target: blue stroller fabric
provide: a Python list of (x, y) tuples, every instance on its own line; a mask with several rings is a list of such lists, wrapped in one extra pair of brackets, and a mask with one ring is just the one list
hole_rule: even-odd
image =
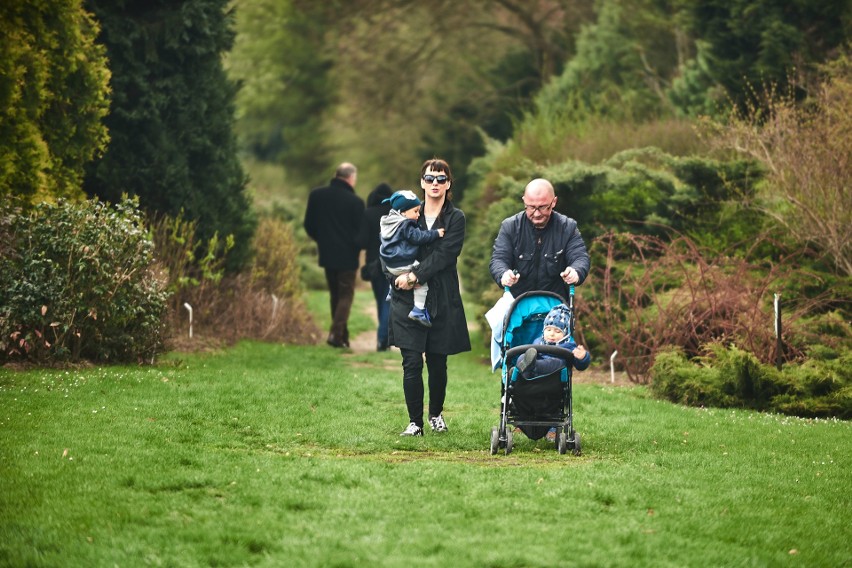
[(532, 344), (542, 335), (544, 318), (554, 306), (565, 303), (563, 299), (557, 295), (545, 292), (539, 293), (527, 293), (518, 297), (507, 313), (504, 319), (502, 343), (502, 357), (503, 383), (507, 378), (508, 367), (514, 367), (515, 361), (506, 361), (505, 353), (514, 346)]

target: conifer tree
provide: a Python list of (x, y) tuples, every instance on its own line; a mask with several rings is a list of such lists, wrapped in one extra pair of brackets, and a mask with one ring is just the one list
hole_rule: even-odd
[(232, 14), (227, 10), (228, 0), (87, 0), (87, 4), (103, 25), (101, 40), (106, 47), (112, 73), (113, 105), (106, 121), (112, 140), (104, 156), (88, 168), (84, 188), (87, 193), (116, 203), (123, 193), (139, 196), (142, 207), (152, 212), (176, 215), (183, 211), (186, 218), (197, 220), (199, 238), (234, 236), (235, 244), (228, 258), (228, 267), (236, 270), (247, 258), (254, 222), (245, 189), (246, 178), (238, 158), (233, 130), (235, 85), (225, 76), (222, 59), (233, 43)]
[(0, 196), (17, 195), (32, 203), (55, 197), (82, 197), (80, 187), (85, 163), (104, 147), (108, 138), (102, 119), (108, 109), (108, 87), (109, 73), (103, 48), (94, 42), (99, 29), (96, 20), (82, 8), (82, 0), (58, 0), (50, 2), (0, 2)]

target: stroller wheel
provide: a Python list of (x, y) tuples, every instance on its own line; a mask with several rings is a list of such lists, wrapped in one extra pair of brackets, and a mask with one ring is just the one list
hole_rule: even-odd
[(579, 433), (575, 432), (573, 438), (574, 438), (573, 447), (572, 451), (573, 455), (578, 456), (581, 454), (581, 442)]
[(563, 431), (559, 431), (557, 435), (555, 443), (557, 450), (559, 454), (565, 454), (567, 450), (567, 434)]
[(508, 455), (511, 453), (513, 446), (513, 431), (507, 428), (506, 433), (506, 441), (505, 454)]
[(497, 426), (491, 428), (490, 451), (491, 455), (495, 455), (497, 453), (499, 446), (499, 430)]

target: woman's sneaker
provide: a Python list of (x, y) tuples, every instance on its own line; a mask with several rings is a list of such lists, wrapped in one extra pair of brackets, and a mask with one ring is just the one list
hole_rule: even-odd
[(419, 426), (418, 426), (412, 421), (407, 427), (400, 435), (403, 436), (423, 436), (423, 429)]
[(414, 307), (408, 315), (408, 318), (417, 322), (426, 327), (432, 327), (432, 323), (427, 308), (422, 308)]
[(439, 416), (430, 417), (429, 421), (432, 431), (441, 433), (449, 431), (441, 414), (437, 415)]

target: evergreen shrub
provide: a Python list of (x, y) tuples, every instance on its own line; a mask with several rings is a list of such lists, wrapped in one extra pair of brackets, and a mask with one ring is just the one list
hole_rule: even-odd
[(1, 205), (5, 246), (0, 261), (0, 360), (31, 362), (41, 364), (87, 360), (121, 362), (149, 360), (161, 347), (162, 318), (167, 297), (163, 284), (149, 267), (153, 258), (153, 244), (147, 235), (137, 200), (124, 199), (114, 207), (97, 200), (74, 202), (62, 200), (55, 204), (43, 203), (24, 213), (8, 204)]
[(780, 371), (774, 367), (761, 363), (752, 355), (732, 345), (726, 346), (719, 343), (705, 345), (708, 355), (689, 360), (683, 350), (673, 347), (658, 351), (651, 369), (651, 390), (656, 396), (673, 402), (694, 406), (739, 407), (805, 417), (851, 419), (852, 415), (852, 355), (848, 350), (840, 357), (828, 360), (811, 359), (801, 364), (784, 365)]

